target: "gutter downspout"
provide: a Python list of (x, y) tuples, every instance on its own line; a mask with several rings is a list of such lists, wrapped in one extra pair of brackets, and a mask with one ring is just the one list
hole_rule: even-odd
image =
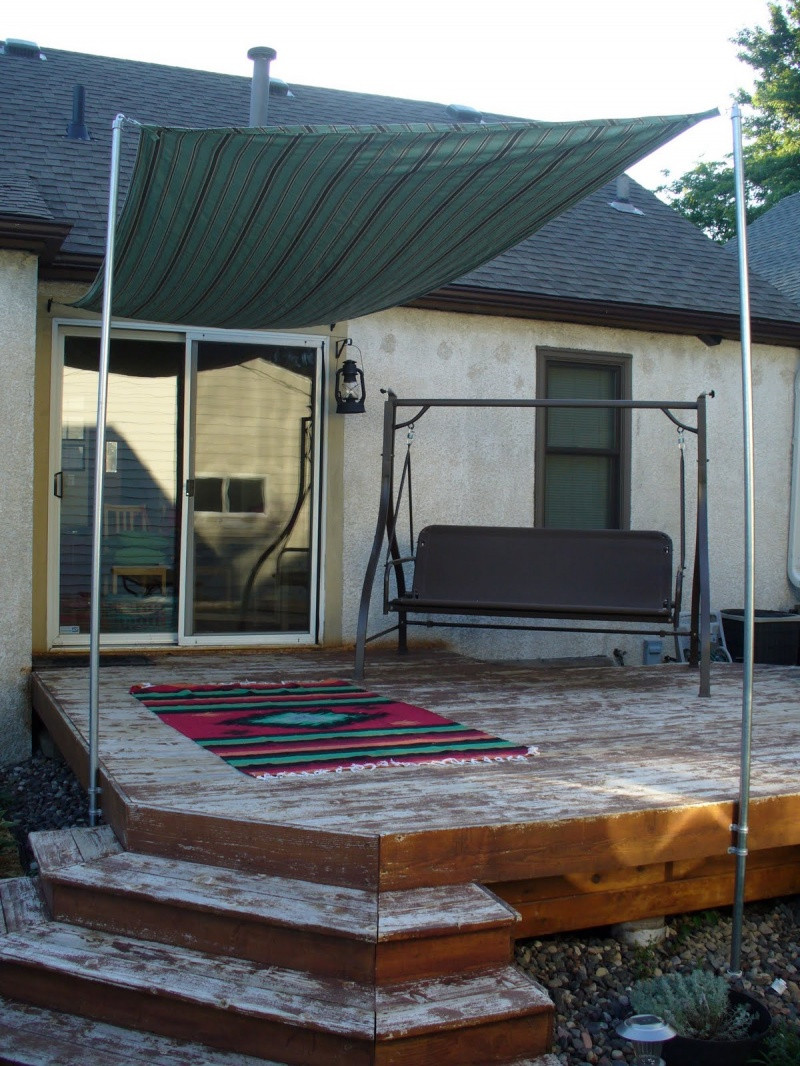
[(800, 519), (797, 512), (800, 505), (800, 369), (795, 375), (794, 396), (794, 422), (792, 443), (790, 509), (787, 572), (788, 580), (794, 586), (800, 589)]

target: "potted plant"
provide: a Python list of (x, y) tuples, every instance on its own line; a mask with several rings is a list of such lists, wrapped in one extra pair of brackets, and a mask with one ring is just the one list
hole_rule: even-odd
[(663, 1059), (668, 1066), (744, 1066), (755, 1053), (771, 1022), (770, 1011), (752, 996), (730, 988), (725, 978), (703, 970), (695, 970), (688, 973), (673, 973), (637, 981), (631, 990), (630, 1001), (635, 1012), (658, 1015), (670, 1024), (678, 1035), (664, 1044)]

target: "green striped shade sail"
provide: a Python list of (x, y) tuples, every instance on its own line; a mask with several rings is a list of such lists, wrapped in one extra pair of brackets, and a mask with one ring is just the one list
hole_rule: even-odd
[[(252, 129), (182, 129), (142, 126), (137, 161), (117, 231), (112, 310), (115, 317), (228, 328), (292, 328), (342, 321), (401, 304), (456, 279), (514, 245), (630, 165), (714, 111), (703, 114), (565, 123), (516, 122), (462, 127), (426, 125)], [(77, 306), (98, 311), (102, 301), (102, 273)]]

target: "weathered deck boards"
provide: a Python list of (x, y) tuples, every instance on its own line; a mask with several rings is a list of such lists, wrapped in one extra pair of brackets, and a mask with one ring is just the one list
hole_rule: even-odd
[(478, 971), (381, 986), (320, 976), (300, 970), (254, 964), (228, 955), (221, 957), (43, 919), (7, 933), (1, 942), (0, 993), (68, 1012), (82, 1012), (114, 1025), (135, 1025), (180, 1040), (193, 1038), (214, 1047), (255, 1056), (269, 1048), (276, 1057), (299, 1066), (376, 1066), (408, 1066), (435, 1061), (447, 1066), (504, 1062), (529, 1050), (546, 1047), (551, 1035), (552, 1006), (545, 992), (523, 972), (507, 964)]
[[(697, 675), (686, 667), (562, 669), (476, 662), (441, 653), (371, 656), (370, 687), (526, 746), (538, 744), (540, 754), (525, 761), (428, 766), (256, 780), (239, 773), (162, 723), (128, 694), (132, 683), (248, 680), (299, 680), (350, 675), (349, 656), (318, 650), (294, 653), (155, 656), (147, 668), (106, 665), (101, 671), (100, 759), (104, 813), (127, 852), (118, 852), (106, 829), (67, 839), (60, 858), (55, 839), (42, 843), (67, 869), (43, 871), (46, 891), (66, 918), (107, 932), (65, 926), (38, 931), (12, 917), (3, 955), (21, 995), (76, 1011), (102, 960), (104, 1019), (131, 1022), (249, 1054), (297, 1020), (301, 1031), (273, 1047), (290, 1062), (383, 1066), (507, 1062), (550, 1046), (553, 1006), (507, 964), (509, 937), (565, 929), (729, 902), (734, 888), (728, 847), (738, 788), (741, 670), (717, 666), (710, 700), (696, 696)], [(773, 667), (756, 671), (749, 892), (753, 897), (800, 889), (800, 669)], [(86, 669), (48, 667), (34, 678), (34, 705), (77, 771), (85, 777), (88, 679)], [(230, 959), (224, 948), (240, 949), (225, 912), (237, 924), (264, 923), (263, 956)], [(325, 970), (322, 958), (346, 953), (328, 942), (338, 936), (351, 950), (351, 971)], [(179, 1018), (152, 1005), (152, 989), (166, 1005), (191, 985), (192, 999)], [(223, 980), (192, 948), (225, 954)], [(470, 881), (487, 884), (522, 916), (516, 927), (506, 905)], [(285, 986), (274, 990), (267, 974), (287, 973)], [(231, 1011), (237, 1015), (234, 1044), (228, 1035)], [(144, 930), (156, 943), (125, 939)], [(38, 961), (46, 952), (52, 959), (45, 974)], [(166, 931), (183, 929), (173, 948)], [(297, 922), (281, 922), (295, 908)]]
[[(406, 658), (389, 653), (372, 654), (369, 687), (525, 745), (538, 745), (539, 754), (523, 762), (431, 766), (257, 780), (236, 772), (158, 720), (127, 694), (133, 682), (312, 679), (350, 674), (352, 664), (346, 652), (316, 651), (154, 656), (150, 666), (104, 666), (101, 670), (100, 760), (110, 784), (103, 799), (105, 811), (128, 848), (202, 861), (211, 860), (284, 876), (383, 890), (475, 880), (496, 883), (695, 861), (726, 854), (738, 785), (741, 670), (735, 666), (715, 666), (711, 698), (698, 698), (696, 672), (681, 666), (581, 669), (478, 662), (436, 650)], [(800, 669), (792, 667), (756, 668), (750, 844), (753, 851), (800, 844)], [(84, 771), (88, 681), (84, 669), (48, 667), (37, 672), (34, 705), (64, 741), (68, 757)]]
[[(517, 914), (489, 891), (475, 884), (416, 889), (379, 895), (370, 891), (272, 877), (120, 850), (109, 826), (93, 829), (33, 833), (30, 838), (49, 912), (58, 921), (223, 956), (231, 955), (267, 966), (276, 965), (347, 980), (384, 984), (507, 965)], [(84, 851), (97, 852), (86, 861), (81, 857)]]
[(193, 1043), (186, 1043), (149, 1033), (120, 1028), (85, 1018), (16, 1002), (0, 997), (0, 1062), (22, 1066), (88, 1066), (130, 1066), (134, 1063), (146, 1063), (150, 1066), (245, 1066), (283, 1066), (263, 1059), (215, 1050)]

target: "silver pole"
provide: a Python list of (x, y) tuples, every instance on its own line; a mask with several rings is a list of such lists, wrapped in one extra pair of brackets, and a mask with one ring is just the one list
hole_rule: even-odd
[(740, 297), (741, 364), (742, 372), (745, 513), (745, 559), (743, 681), (739, 799), (735, 825), (731, 827), (736, 843), (728, 850), (736, 856), (736, 865), (730, 971), (731, 976), (741, 974), (740, 964), (746, 868), (750, 787), (753, 678), (754, 588), (754, 443), (752, 397), (752, 372), (749, 285), (747, 258), (745, 197), (741, 115), (739, 105), (735, 104), (732, 111), (734, 168)]
[(88, 785), (90, 826), (96, 826), (102, 813), (97, 802), (100, 791), (98, 784), (99, 682), (100, 607), (101, 603), (101, 568), (107, 405), (114, 247), (116, 224), (121, 136), (126, 117), (118, 113), (112, 125), (112, 137), (102, 315), (96, 427), (95, 471), (91, 581), (89, 690), (89, 762)]

